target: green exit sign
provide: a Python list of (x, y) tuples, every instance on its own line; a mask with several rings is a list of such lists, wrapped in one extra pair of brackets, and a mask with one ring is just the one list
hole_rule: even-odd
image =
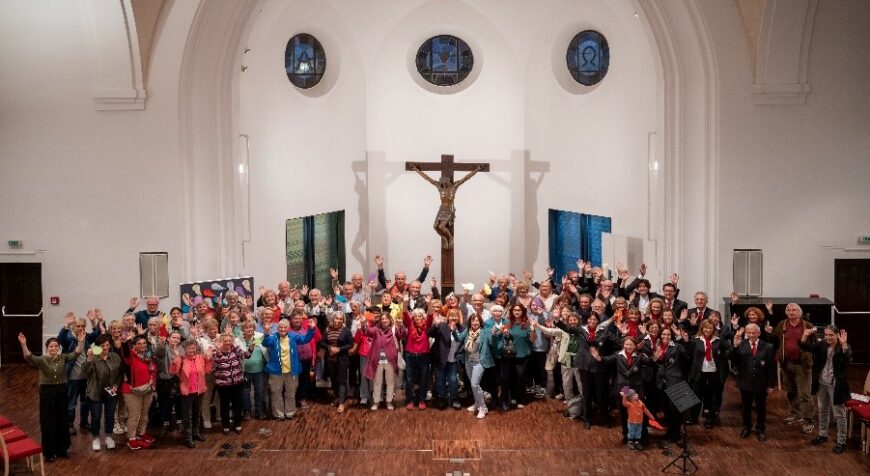
[(9, 247), (12, 248), (21, 248), (22, 246), (22, 241), (20, 240), (9, 240), (8, 243)]
[(870, 245), (870, 236), (860, 236), (858, 239), (858, 244), (869, 245)]

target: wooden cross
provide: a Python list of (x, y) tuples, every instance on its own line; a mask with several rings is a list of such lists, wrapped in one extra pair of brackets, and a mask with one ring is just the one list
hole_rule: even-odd
[[(436, 217), (434, 227), (442, 238), (441, 257), (441, 271), (442, 295), (445, 296), (454, 290), (454, 268), (453, 223), (455, 216), (454, 198), (457, 188), (479, 171), (489, 172), (489, 163), (455, 163), (453, 155), (441, 155), (441, 162), (406, 162), (406, 171), (415, 171), (439, 190), (441, 201), (441, 206)], [(423, 171), (438, 171), (442, 174), (437, 182), (427, 175)], [(468, 174), (457, 182), (453, 181), (455, 171), (468, 171)]]

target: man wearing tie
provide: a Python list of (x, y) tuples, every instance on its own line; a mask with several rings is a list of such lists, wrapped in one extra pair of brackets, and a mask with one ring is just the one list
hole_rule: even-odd
[(747, 438), (751, 432), (752, 424), (752, 407), (754, 402), (756, 409), (756, 431), (758, 441), (766, 441), (765, 427), (767, 394), (773, 391), (775, 384), (775, 365), (773, 346), (765, 341), (759, 339), (761, 331), (757, 324), (748, 324), (745, 328), (745, 340), (743, 336), (744, 330), (739, 330), (735, 335), (730, 353), (730, 358), (737, 371), (737, 383), (741, 394), (742, 404), (743, 428), (740, 438)]

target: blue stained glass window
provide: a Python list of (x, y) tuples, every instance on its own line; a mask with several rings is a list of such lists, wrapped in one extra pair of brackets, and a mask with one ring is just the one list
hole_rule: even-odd
[(294, 36), (289, 40), (285, 50), (285, 68), (288, 78), (293, 85), (302, 89), (308, 89), (319, 83), (325, 71), (326, 63), (326, 57), (320, 42), (314, 37), (308, 34), (299, 34)]
[(416, 57), (416, 66), (418, 71), (425, 80), (437, 86), (451, 86), (457, 84), (466, 78), (471, 71), (474, 63), (473, 54), (467, 43), (456, 37), (449, 35), (439, 35), (426, 40), (419, 48)]
[(586, 86), (591, 86), (600, 82), (607, 73), (609, 66), (609, 47), (606, 39), (601, 33), (591, 30), (586, 30), (576, 35), (569, 44), (567, 55), (567, 66), (573, 78), (579, 83)]
[(576, 261), (581, 258), (592, 263), (593, 266), (602, 266), (601, 232), (611, 232), (611, 217), (592, 215), (560, 210), (549, 209), (549, 264), (555, 270), (554, 279), (558, 280), (569, 271), (577, 269)]

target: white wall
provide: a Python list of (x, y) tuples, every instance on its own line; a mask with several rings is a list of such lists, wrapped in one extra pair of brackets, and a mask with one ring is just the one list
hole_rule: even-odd
[[(196, 2), (176, 2), (154, 45), (146, 111), (125, 112), (96, 112), (91, 95), (91, 77), (84, 12), (79, 2), (25, 1), (0, 2), (0, 171), (0, 238), (23, 240), (25, 250), (45, 249), (42, 259), (45, 333), (56, 333), (67, 310), (82, 315), (90, 308), (101, 308), (109, 318), (119, 318), (131, 296), (139, 294), (138, 257), (139, 251), (167, 251), (170, 258), (170, 283), (180, 282), (180, 180), (178, 164), (178, 121), (177, 98), (179, 61)], [(32, 258), (0, 255), (0, 261), (28, 260)], [(49, 296), (60, 296), (61, 306), (50, 306)], [(170, 303), (177, 303), (177, 291), (171, 289)]]
[(805, 105), (754, 105), (751, 96), (752, 76), (745, 36), (737, 33), (741, 23), (737, 7), (730, 2), (708, 0), (702, 3), (714, 37), (719, 67), (721, 106), (720, 285), (717, 298), (727, 295), (732, 282), (731, 251), (736, 248), (761, 248), (764, 253), (764, 294), (770, 296), (807, 296), (814, 293), (834, 299), (834, 258), (868, 258), (868, 253), (847, 253), (824, 250), (825, 245), (854, 247), (858, 236), (870, 232), (869, 192), (870, 166), (870, 59), (865, 50), (870, 41), (870, 7), (862, 0), (819, 1), (814, 25), (809, 59), (808, 80), (812, 88)]
[[(632, 2), (554, 1), (542, 2), (426, 2), (353, 1), (266, 3), (251, 31), (246, 58), (250, 68), (241, 76), (240, 103), (242, 132), (253, 131), (251, 178), (253, 228), (251, 244), (246, 247), (246, 271), (273, 283), (285, 272), (282, 264), (284, 219), (343, 207), (348, 213), (347, 242), (350, 248), (360, 230), (365, 240), (348, 250), (348, 271), (370, 270), (374, 254), (386, 255), (388, 272), (402, 270), (416, 274), (424, 254), (435, 257), (432, 274), (440, 275), (439, 239), (431, 227), (439, 203), (434, 188), (403, 168), (404, 161), (437, 161), (442, 153), (454, 154), (457, 161), (491, 161), (492, 172), (475, 177), (459, 191), (456, 201), (456, 282), (483, 280), (488, 270), (517, 271), (534, 266), (541, 275), (547, 264), (546, 209), (561, 208), (613, 216), (615, 232), (645, 237), (647, 204), (647, 132), (654, 128), (656, 75), (643, 27), (633, 13)], [(412, 60), (423, 40), (440, 33), (455, 34), (470, 43), (476, 58), (471, 84), (458, 92), (443, 94), (421, 85)], [(587, 94), (573, 94), (554, 81), (551, 55), (562, 56), (554, 68), (563, 68), (568, 40), (585, 27), (604, 31), (612, 48), (611, 70), (601, 87)], [(327, 71), (337, 66), (341, 73), (328, 91), (304, 95), (290, 85), (279, 66), (286, 40), (301, 30), (316, 34), (327, 48)], [(277, 169), (287, 165), (306, 178), (288, 191)], [(367, 158), (378, 163), (370, 166), (380, 173), (367, 176), (357, 162)], [(541, 181), (537, 172), (524, 173), (524, 157), (531, 159), (530, 167), (547, 169)], [(368, 189), (364, 206), (359, 205), (360, 178)], [(295, 197), (322, 197), (316, 203)], [(584, 191), (583, 182), (596, 184)]]

